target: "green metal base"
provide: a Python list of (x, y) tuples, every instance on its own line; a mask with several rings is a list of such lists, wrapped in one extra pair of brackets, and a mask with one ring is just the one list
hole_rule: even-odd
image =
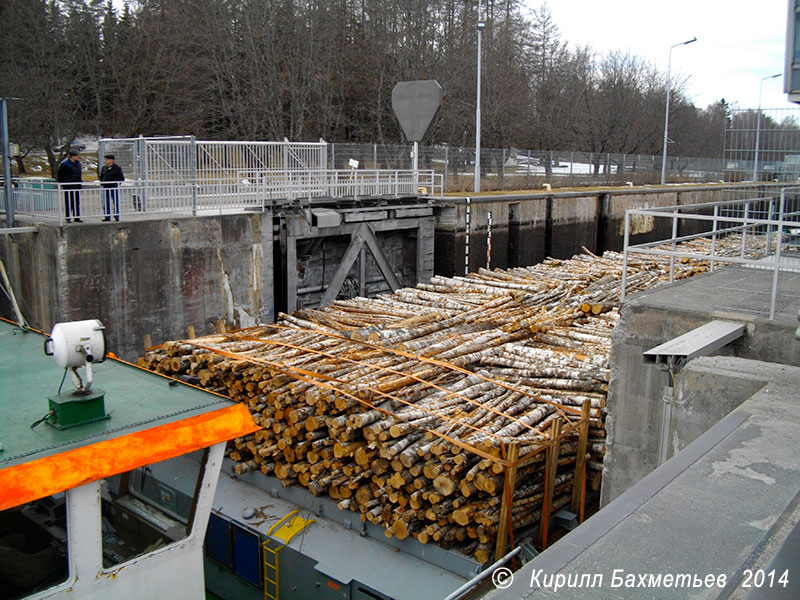
[(46, 421), (51, 426), (61, 430), (111, 418), (105, 413), (104, 399), (105, 391), (98, 389), (85, 395), (67, 394), (61, 394), (48, 397), (50, 413)]

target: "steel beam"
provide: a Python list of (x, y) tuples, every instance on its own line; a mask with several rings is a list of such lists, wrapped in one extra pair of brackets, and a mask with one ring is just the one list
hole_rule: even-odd
[(643, 353), (646, 362), (659, 365), (674, 365), (678, 370), (687, 362), (693, 358), (707, 355), (715, 351), (740, 337), (744, 334), (745, 324), (729, 321), (715, 320), (651, 349)]
[(729, 321), (715, 320), (642, 353), (646, 363), (659, 365), (668, 371), (669, 378), (662, 395), (663, 406), (659, 442), (659, 466), (668, 459), (670, 435), (672, 428), (672, 419), (674, 396), (674, 383), (676, 373), (681, 370), (686, 363), (696, 357), (708, 355), (744, 335), (745, 324)]

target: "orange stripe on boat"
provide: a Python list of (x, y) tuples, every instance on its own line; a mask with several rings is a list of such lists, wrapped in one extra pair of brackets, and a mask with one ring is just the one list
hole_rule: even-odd
[(0, 511), (16, 506), (94, 481), (172, 458), (253, 432), (259, 429), (245, 405), (236, 404), (200, 415), (81, 447), (6, 468), (0, 471)]

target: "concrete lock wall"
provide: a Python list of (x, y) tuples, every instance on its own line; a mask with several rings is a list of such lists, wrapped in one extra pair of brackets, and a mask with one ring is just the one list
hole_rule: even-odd
[[(463, 199), (440, 201), (436, 207), (434, 270), (435, 274), (448, 276), (464, 274), (467, 263), (471, 272), (487, 267), (487, 253), (489, 245), (489, 212), (492, 217), (492, 248), (490, 264), (492, 268), (507, 268), (535, 264), (546, 258), (545, 247), (545, 227), (547, 212), (547, 198), (508, 196), (500, 199), (474, 199), (468, 203)], [(467, 223), (469, 219), (469, 246), (467, 249)]]
[[(583, 192), (542, 193), (519, 195), (485, 196), (470, 198), (445, 198), (436, 202), (435, 274), (449, 276), (463, 274), (467, 250), (466, 239), (469, 231), (468, 263), (471, 272), (487, 266), (488, 214), (492, 215), (490, 268), (507, 268), (535, 264), (547, 257), (566, 258), (581, 253), (583, 247), (600, 254), (607, 250), (622, 251), (624, 243), (624, 219), (626, 210), (634, 208), (650, 208), (713, 202), (722, 200), (722, 186), (709, 186), (671, 189), (655, 188), (651, 190), (607, 188)], [(672, 237), (672, 226), (669, 220), (633, 215), (631, 222), (631, 243), (643, 243)], [(678, 235), (687, 235), (710, 229), (710, 222), (678, 221)], [(713, 208), (702, 209), (701, 214), (713, 214)], [(753, 194), (764, 193), (760, 188), (754, 188)], [(469, 207), (469, 226), (467, 220), (467, 207)]]
[[(186, 336), (186, 326), (194, 325), (198, 334), (210, 332), (219, 318), (234, 326), (273, 321), (275, 309), (273, 235), (271, 213), (205, 217), (60, 227), (40, 225), (38, 232), (1, 237), (0, 249), (25, 313), (36, 325), (48, 331), (58, 321), (99, 317), (107, 326), (112, 349), (128, 359), (140, 355), (143, 335), (150, 334), (154, 343)], [(547, 257), (568, 258), (586, 248), (595, 253), (622, 249), (625, 208), (706, 202), (720, 199), (720, 187), (669, 187), (649, 191), (611, 188), (574, 192), (477, 197), (467, 202), (465, 198), (446, 198), (435, 201), (434, 260), (433, 273), (448, 276), (465, 274), (465, 261), (470, 272), (487, 266), (489, 212), (492, 216), (491, 268), (508, 268), (535, 264)], [(633, 243), (668, 237), (672, 232), (667, 218), (654, 223), (644, 219), (634, 225)], [(4, 316), (13, 316), (9, 302), (0, 296), (0, 310)], [(467, 251), (467, 205), (469, 209), (469, 255)], [(411, 247), (408, 239), (402, 243), (404, 253)]]
[(673, 411), (670, 423), (667, 458), (672, 457), (762, 387), (764, 382), (746, 378), (736, 378), (733, 369), (725, 368), (724, 359), (734, 357), (787, 365), (800, 364), (800, 345), (793, 337), (793, 326), (744, 313), (700, 310), (680, 306), (681, 288), (690, 284), (699, 285), (706, 274), (664, 288), (634, 296), (623, 305), (620, 320), (612, 335), (611, 374), (608, 396), (607, 436), (601, 505), (607, 504), (659, 466), (659, 446), (664, 408), (663, 398), (669, 375), (662, 367), (647, 363), (642, 356), (644, 352), (707, 323), (714, 318), (728, 319), (746, 323), (745, 336), (715, 352), (716, 363), (695, 359), (675, 376)]
[(601, 223), (602, 214), (603, 195), (577, 197), (554, 197), (549, 200), (551, 207), (549, 212), (551, 223), (551, 233), (549, 246), (546, 250), (547, 254), (555, 258), (567, 258), (582, 252), (582, 247), (586, 247), (593, 252), (603, 251), (598, 249), (598, 227)]
[(669, 443), (671, 456), (676, 454), (709, 429), (710, 425), (718, 422), (769, 383), (767, 379), (753, 379), (752, 374), (740, 372), (736, 367), (742, 359), (728, 356), (699, 357), (690, 362), (676, 380), (674, 397), (672, 426)]
[[(126, 359), (134, 359), (142, 353), (144, 335), (149, 334), (153, 343), (186, 337), (188, 325), (194, 325), (198, 335), (215, 331), (218, 319), (225, 319), (228, 329), (273, 321), (272, 250), (272, 221), (270, 213), (167, 220), (139, 221), (119, 225), (93, 224), (64, 228), (39, 225), (39, 232), (2, 237), (0, 248), (24, 313), (34, 326), (49, 331), (56, 322), (98, 318), (106, 327), (109, 350)], [(3, 304), (3, 315), (11, 315), (10, 307)]]
[[(605, 242), (603, 250), (622, 251), (624, 243), (624, 219), (626, 210), (637, 208), (651, 208), (671, 206), (679, 203), (677, 191), (665, 193), (635, 194), (609, 194), (603, 208), (602, 238)], [(668, 221), (645, 216), (633, 215), (630, 223), (631, 237), (632, 243), (645, 243), (670, 237), (672, 233), (671, 227)], [(700, 202), (711, 201), (714, 191), (702, 192), (705, 199)]]
[(604, 479), (600, 504), (605, 505), (657, 467), (663, 405), (661, 400), (664, 386), (668, 384), (668, 374), (659, 367), (645, 363), (643, 353), (652, 348), (704, 324), (708, 321), (708, 315), (674, 312), (666, 319), (661, 311), (628, 304), (621, 310), (621, 318), (612, 335), (611, 375), (608, 394), (607, 443), (608, 448), (604, 462)]
[[(624, 219), (626, 210), (640, 208), (655, 208), (679, 205), (683, 206), (721, 201), (723, 192), (718, 188), (710, 188), (705, 190), (696, 190), (644, 193), (631, 193), (625, 192), (609, 193), (603, 204), (599, 227), (600, 246), (604, 250), (622, 251), (624, 243)], [(639, 215), (633, 215), (630, 222), (631, 242), (638, 244), (669, 238), (672, 234), (672, 225), (668, 219), (660, 219)], [(694, 234), (710, 230), (712, 226), (711, 222), (678, 220), (678, 236)], [(712, 207), (699, 210), (698, 214), (713, 215)]]

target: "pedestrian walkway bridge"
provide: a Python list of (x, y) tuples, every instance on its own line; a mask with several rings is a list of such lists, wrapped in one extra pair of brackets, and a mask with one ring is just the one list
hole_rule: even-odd
[[(158, 138), (100, 139), (98, 145), (97, 155), (113, 154), (124, 172), (126, 180), (119, 188), (120, 215), (123, 220), (240, 213), (246, 211), (265, 211), (277, 206), (300, 206), (338, 199), (393, 198), (413, 196), (441, 196), (443, 188), (442, 175), (430, 170), (396, 169), (359, 169), (359, 161), (351, 160), (347, 169), (328, 169), (327, 143), (197, 141), (192, 136)], [(65, 223), (64, 189), (57, 183), (47, 178), (21, 178), (14, 183), (12, 207), (15, 215), (27, 222)], [(84, 220), (101, 220), (104, 216), (104, 191), (97, 182), (84, 182), (80, 191), (80, 217)]]
[[(346, 170), (317, 170), (286, 173), (262, 172), (235, 180), (212, 180), (125, 181), (119, 189), (120, 216), (124, 220), (237, 213), (247, 211), (265, 211), (277, 206), (301, 206), (325, 199), (360, 199), (387, 197), (441, 195), (441, 176), (430, 171)], [(60, 184), (40, 179), (20, 180), (13, 190), (14, 215), (26, 221), (54, 223), (65, 223), (64, 192)], [(80, 217), (85, 220), (99, 220), (103, 218), (104, 189), (97, 183), (83, 183), (80, 193)]]

